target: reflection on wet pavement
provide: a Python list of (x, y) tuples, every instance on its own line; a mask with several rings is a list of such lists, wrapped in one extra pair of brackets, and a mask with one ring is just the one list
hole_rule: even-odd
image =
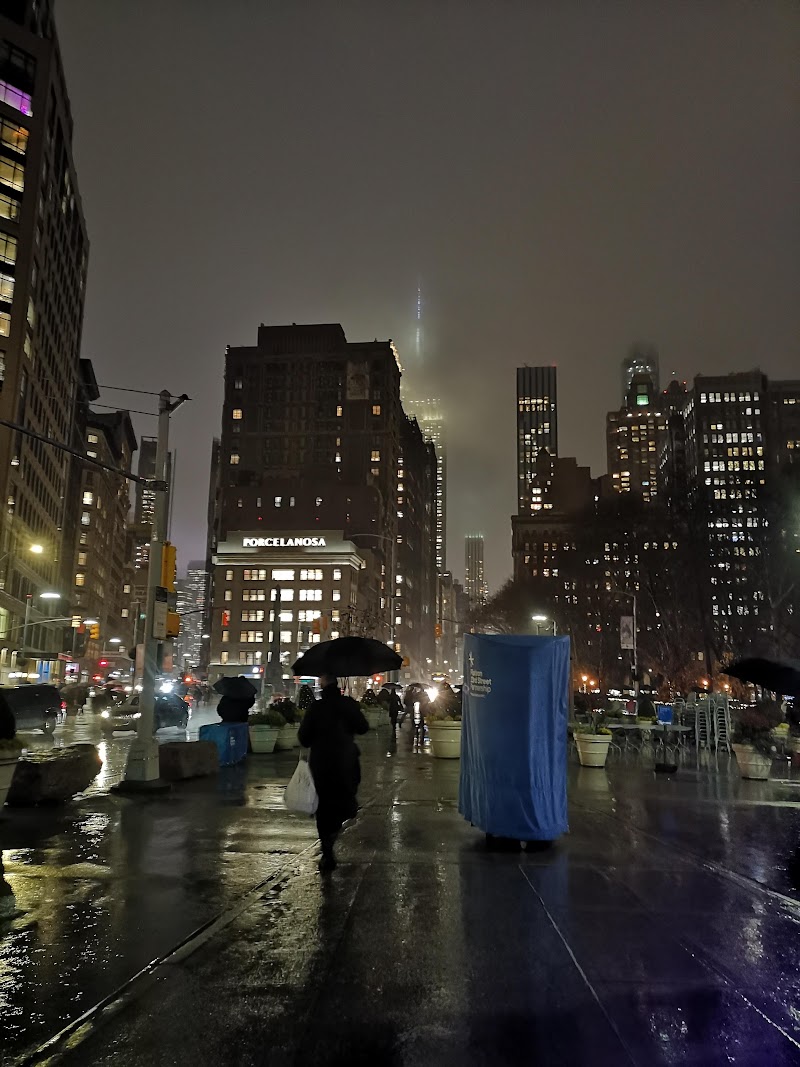
[[(481, 837), (456, 814), (459, 765), (414, 752), (402, 730), (396, 747), (380, 734), (364, 738), (364, 810), (342, 840), (340, 869), (326, 882), (315, 871), (313, 822), (285, 813), (281, 793), (297, 754), (251, 757), (245, 766), (223, 770), (215, 781), (187, 782), (163, 799), (141, 803), (93, 791), (68, 808), (15, 812), (1, 824), (4, 872), (0, 881), (0, 1017), (7, 1054), (30, 1050), (222, 912), (227, 924), (192, 955), (157, 969), (157, 982), (74, 1053), (74, 1064), (498, 1064), (779, 1064), (800, 1062), (800, 912), (785, 864), (800, 831), (800, 793), (792, 786), (741, 781), (724, 758), (714, 768), (686, 764), (674, 779), (659, 779), (634, 760), (603, 770), (570, 767), (571, 831), (549, 854), (487, 854)], [(122, 771), (129, 738), (106, 741), (107, 782)], [(237, 909), (245, 893), (266, 882)]]

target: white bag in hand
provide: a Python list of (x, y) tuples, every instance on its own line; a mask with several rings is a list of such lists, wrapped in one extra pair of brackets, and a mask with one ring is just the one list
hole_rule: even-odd
[(285, 789), (284, 800), (288, 810), (308, 815), (314, 815), (318, 807), (318, 796), (308, 762), (301, 757), (294, 773)]

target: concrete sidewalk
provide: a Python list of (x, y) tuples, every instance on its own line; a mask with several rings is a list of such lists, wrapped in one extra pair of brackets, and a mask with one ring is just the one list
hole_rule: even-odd
[(37, 855), (6, 872), (24, 914), (0, 946), (0, 1013), (21, 1009), (9, 1063), (59, 1029), (45, 1005), (60, 1002), (59, 1020), (74, 1018), (157, 957), (166, 957), (89, 1020), (66, 1064), (472, 1065), (523, 1064), (800, 1064), (800, 914), (781, 864), (800, 824), (793, 787), (742, 782), (723, 765), (710, 771), (684, 768), (674, 780), (657, 779), (633, 759), (599, 771), (571, 767), (571, 833), (549, 854), (491, 854), (455, 811), (458, 765), (411, 752), (404, 733), (392, 754), (385, 736), (364, 739), (364, 812), (343, 837), (340, 869), (326, 881), (316, 872), (311, 825), (279, 810), (280, 783), (292, 772), (294, 756), (251, 758), (246, 768), (146, 805), (96, 797), (93, 814), (76, 827), (35, 894)]

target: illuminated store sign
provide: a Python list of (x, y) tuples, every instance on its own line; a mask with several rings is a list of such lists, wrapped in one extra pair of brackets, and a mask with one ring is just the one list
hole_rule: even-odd
[(242, 547), (260, 548), (265, 547), (274, 548), (281, 547), (326, 547), (326, 538), (319, 536), (273, 537), (250, 537), (244, 536), (242, 540)]

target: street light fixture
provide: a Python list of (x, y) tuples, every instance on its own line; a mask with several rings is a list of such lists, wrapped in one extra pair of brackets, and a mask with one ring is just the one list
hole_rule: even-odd
[(118, 645), (122, 643), (122, 639), (114, 637), (116, 638), (110, 638), (109, 640), (109, 644), (116, 645)]
[(40, 598), (45, 599), (52, 600), (59, 599), (62, 597), (56, 592), (43, 592), (39, 594)]
[(34, 554), (39, 555), (43, 554), (45, 548), (40, 544), (36, 543), (31, 545), (29, 551)]

